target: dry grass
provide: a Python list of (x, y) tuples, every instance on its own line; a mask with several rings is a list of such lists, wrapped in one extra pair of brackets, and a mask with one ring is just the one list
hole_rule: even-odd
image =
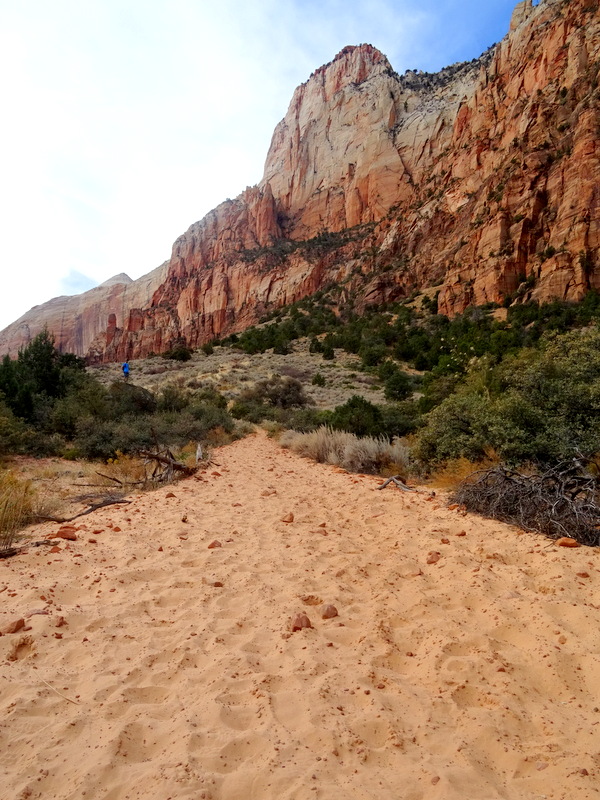
[(10, 469), (0, 473), (0, 552), (10, 549), (14, 542), (18, 531), (32, 521), (35, 515), (34, 510), (34, 492), (30, 481), (19, 479)]
[(315, 431), (307, 433), (299, 433), (287, 430), (280, 438), (280, 444), (303, 456), (310, 458), (318, 462), (340, 466), (352, 472), (406, 476), (409, 470), (410, 460), (408, 447), (399, 440), (389, 441), (385, 439), (367, 437), (359, 438), (350, 433), (333, 430), (327, 427), (321, 427)]
[(475, 462), (463, 457), (449, 461), (430, 475), (428, 483), (436, 488), (453, 491), (457, 489), (460, 484), (471, 475), (477, 471), (490, 469), (499, 464), (499, 458), (493, 454), (480, 461)]

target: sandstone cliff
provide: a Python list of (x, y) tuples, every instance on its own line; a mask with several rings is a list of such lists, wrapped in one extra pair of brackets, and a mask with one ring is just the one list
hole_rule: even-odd
[(506, 38), (480, 58), (431, 74), (413, 72), (398, 76), (383, 54), (369, 44), (346, 48), (296, 90), (284, 119), (274, 132), (261, 183), (217, 207), (175, 242), (166, 277), (147, 304), (132, 305), (124, 319), (111, 317), (109, 328), (97, 337), (88, 356), (94, 361), (130, 358), (164, 350), (184, 339), (190, 346), (249, 326), (267, 311), (334, 284), (342, 299), (352, 296), (358, 307), (406, 296), (415, 289), (438, 286), (441, 312), (457, 314), (470, 305), (518, 297), (579, 299), (591, 288), (600, 288), (599, 245), (600, 112), (599, 107), (600, 29), (598, 0), (541, 0), (537, 6), (526, 0), (516, 6)]
[(75, 296), (60, 296), (34, 307), (0, 333), (0, 353), (14, 356), (38, 334), (45, 328), (54, 334), (56, 346), (63, 352), (71, 352), (84, 357), (97, 335), (106, 331), (109, 317), (114, 318), (114, 323), (122, 326), (127, 319), (131, 308), (148, 305), (156, 288), (161, 285), (167, 274), (168, 262), (135, 281), (122, 272), (91, 290)]

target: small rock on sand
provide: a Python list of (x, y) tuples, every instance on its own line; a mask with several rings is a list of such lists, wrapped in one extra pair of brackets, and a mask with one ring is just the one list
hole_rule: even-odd
[(568, 537), (560, 537), (556, 542), (557, 546), (564, 547), (581, 547), (580, 543), (576, 540), (572, 538)]
[(324, 608), (322, 612), (322, 619), (330, 619), (338, 616), (338, 612), (336, 607), (328, 603)]
[(222, 547), (221, 541), (215, 540), (208, 545), (208, 549), (213, 549)]
[(297, 613), (292, 619), (291, 624), (291, 628), (292, 632), (296, 632), (305, 628), (311, 628), (312, 626), (310, 621), (308, 617), (305, 613)]
[(25, 627), (25, 621), (22, 617), (6, 625), (0, 632), (0, 635), (6, 635), (15, 633), (19, 631)]

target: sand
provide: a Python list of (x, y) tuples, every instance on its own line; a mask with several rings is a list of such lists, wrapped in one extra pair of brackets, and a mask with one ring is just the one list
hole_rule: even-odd
[[(0, 628), (23, 616), (27, 629), (0, 637), (0, 798), (199, 800), (376, 798), (380, 800), (535, 798), (597, 798), (600, 793), (600, 551), (587, 548), (565, 549), (541, 537), (449, 508), (426, 490), (407, 494), (391, 486), (379, 492), (377, 477), (353, 475), (297, 457), (259, 433), (214, 453), (216, 465), (203, 474), (79, 519), (77, 541), (61, 541), (58, 553), (41, 547), (0, 563)], [(313, 627), (291, 633), (290, 618), (305, 611)], [(37, 536), (59, 530), (57, 523), (38, 527)], [(327, 604), (336, 606), (338, 617), (321, 618)]]

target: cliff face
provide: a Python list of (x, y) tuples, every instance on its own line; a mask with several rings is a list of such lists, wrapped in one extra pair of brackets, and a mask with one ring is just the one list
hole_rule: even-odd
[(122, 326), (132, 307), (148, 305), (151, 301), (154, 290), (162, 283), (167, 274), (168, 261), (160, 267), (135, 281), (123, 273), (117, 275), (95, 288), (76, 296), (60, 296), (33, 308), (9, 326), (0, 332), (0, 353), (14, 356), (46, 327), (54, 334), (56, 347), (63, 352), (71, 352), (84, 357), (96, 336), (105, 331), (110, 314)]
[(96, 337), (88, 356), (94, 361), (130, 358), (167, 349), (180, 339), (194, 347), (211, 338), (244, 329), (269, 310), (303, 297), (332, 282), (340, 287), (341, 302), (351, 291), (362, 305), (399, 298), (416, 289), (438, 285), (441, 312), (457, 314), (469, 305), (502, 300), (507, 296), (579, 299), (591, 288), (600, 288), (599, 245), (600, 112), (599, 107), (600, 28), (598, 0), (540, 0), (538, 7), (526, 0), (516, 6), (507, 36), (495, 48), (472, 62), (451, 66), (434, 75), (412, 72), (397, 76), (384, 55), (370, 45), (346, 48), (295, 91), (287, 113), (275, 130), (261, 183), (215, 209), (176, 240), (166, 276), (149, 303), (132, 304), (126, 318), (111, 317), (108, 330)]

